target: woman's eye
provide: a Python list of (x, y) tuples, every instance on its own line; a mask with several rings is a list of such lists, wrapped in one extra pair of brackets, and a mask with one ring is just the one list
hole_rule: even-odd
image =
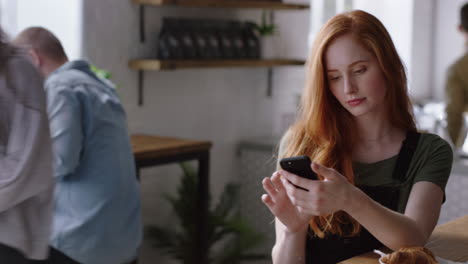
[(331, 81), (335, 81), (339, 79), (341, 77), (339, 76), (330, 76), (329, 79)]
[(359, 69), (353, 72), (356, 74), (360, 74), (365, 72), (366, 70), (366, 68), (364, 67)]

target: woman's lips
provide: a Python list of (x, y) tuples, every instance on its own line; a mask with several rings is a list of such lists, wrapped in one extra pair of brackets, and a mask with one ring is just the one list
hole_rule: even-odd
[(349, 105), (355, 107), (353, 106), (357, 106), (359, 105), (366, 100), (364, 99), (366, 98), (358, 98), (360, 99), (355, 99), (347, 101), (347, 105), (348, 103)]

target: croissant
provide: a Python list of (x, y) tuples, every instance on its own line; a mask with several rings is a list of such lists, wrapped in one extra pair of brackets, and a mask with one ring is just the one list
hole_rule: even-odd
[(424, 247), (404, 247), (399, 249), (399, 250), (381, 257), (382, 258), (378, 261), (383, 264), (438, 264), (432, 252), (428, 249)]

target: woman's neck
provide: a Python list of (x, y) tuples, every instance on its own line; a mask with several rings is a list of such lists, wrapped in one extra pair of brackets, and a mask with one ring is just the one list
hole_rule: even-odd
[(401, 147), (401, 144), (405, 137), (406, 133), (407, 132), (393, 126), (388, 119), (381, 117), (380, 118), (374, 117), (362, 117), (356, 118), (356, 125), (357, 133), (356, 144), (353, 148), (353, 160), (366, 163), (370, 163), (386, 159), (397, 155)]
[(366, 115), (364, 116), (356, 117), (355, 120), (356, 121), (357, 135), (358, 136), (357, 141), (358, 143), (386, 141), (398, 130), (394, 127), (386, 117), (381, 115)]

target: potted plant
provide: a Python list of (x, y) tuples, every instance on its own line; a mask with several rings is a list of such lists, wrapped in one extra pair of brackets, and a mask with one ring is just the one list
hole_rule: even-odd
[[(238, 200), (239, 186), (230, 182), (225, 186), (220, 199), (217, 205), (213, 207), (209, 206), (207, 234), (208, 240), (208, 264), (237, 264), (243, 261), (264, 259), (268, 258), (268, 254), (259, 254), (251, 251), (263, 241), (263, 236), (258, 233), (245, 222), (240, 215), (236, 205)], [(160, 226), (152, 225), (145, 228), (145, 235), (152, 241), (154, 246), (162, 250), (163, 253), (186, 264), (195, 264), (193, 256), (196, 249), (196, 227), (193, 218), (195, 214), (197, 201), (197, 175), (195, 170), (185, 163), (180, 163), (184, 173), (180, 184), (177, 189), (177, 196), (165, 194), (165, 198), (171, 205), (177, 217), (178, 221), (178, 225)]]
[(255, 29), (260, 38), (260, 42), (261, 58), (265, 59), (269, 59), (273, 58), (278, 57), (278, 50), (275, 44), (276, 44), (274, 37), (275, 34), (277, 34), (277, 25), (273, 23), (272, 16), (267, 15), (267, 11), (263, 10), (262, 13), (261, 24), (255, 24)]

